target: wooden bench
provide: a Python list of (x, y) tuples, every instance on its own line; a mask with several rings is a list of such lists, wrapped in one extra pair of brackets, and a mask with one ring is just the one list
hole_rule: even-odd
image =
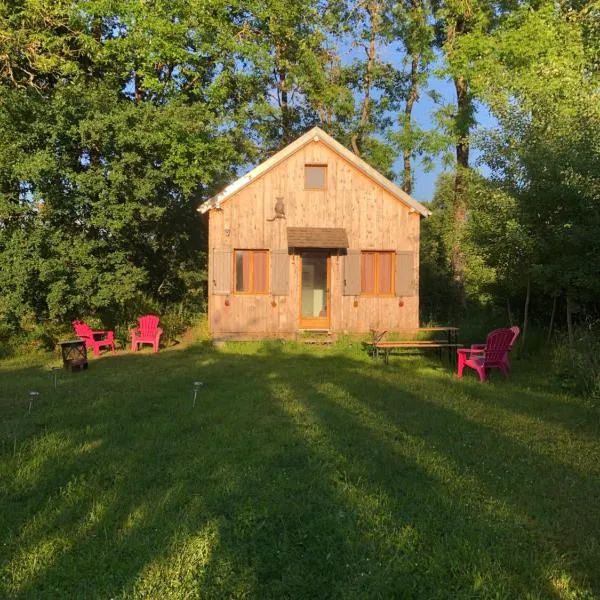
[(414, 340), (406, 340), (384, 341), (383, 338), (387, 332), (372, 332), (373, 340), (365, 344), (371, 347), (373, 356), (377, 359), (382, 352), (384, 361), (388, 365), (390, 353), (397, 349), (436, 349), (440, 354), (440, 358), (443, 349), (447, 349), (450, 364), (454, 366), (456, 363), (456, 349), (463, 347), (461, 344), (456, 343), (456, 337), (457, 329), (453, 327), (443, 328), (424, 328), (416, 330), (410, 330), (410, 334), (435, 331), (446, 331), (449, 335), (448, 339)]

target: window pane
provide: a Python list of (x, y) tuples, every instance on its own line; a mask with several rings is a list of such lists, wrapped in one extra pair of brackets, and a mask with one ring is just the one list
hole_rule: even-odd
[(363, 253), (361, 257), (362, 266), (361, 271), (361, 293), (371, 294), (375, 293), (375, 253)]
[(327, 317), (327, 258), (323, 256), (313, 256), (306, 254), (302, 257), (302, 281), (301, 297), (302, 317), (316, 318), (319, 317)]
[(324, 165), (305, 165), (305, 189), (325, 189), (326, 185), (326, 177), (327, 167)]
[(267, 290), (267, 253), (264, 251), (253, 252), (254, 261), (253, 270), (253, 287), (252, 291), (256, 293), (265, 293)]
[(235, 256), (236, 264), (235, 262), (236, 278), (236, 292), (242, 292), (247, 291), (244, 285), (244, 271), (245, 273), (244, 264), (244, 259), (245, 251), (236, 251)]
[(251, 286), (251, 271), (252, 251), (243, 251), (243, 283), (244, 291), (248, 292), (252, 291)]
[(263, 250), (259, 251), (249, 250), (237, 250), (235, 253), (235, 291), (242, 293), (266, 293), (268, 284), (268, 252)]
[(378, 293), (383, 294), (392, 294), (392, 272), (393, 258), (392, 253), (386, 252), (378, 253)]

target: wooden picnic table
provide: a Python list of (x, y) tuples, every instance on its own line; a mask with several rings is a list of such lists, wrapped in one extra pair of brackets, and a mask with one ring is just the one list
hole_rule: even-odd
[(383, 340), (388, 331), (381, 332), (374, 330), (371, 331), (373, 340), (366, 343), (371, 346), (374, 358), (378, 358), (382, 352), (386, 365), (389, 361), (389, 355), (393, 350), (410, 348), (415, 349), (435, 349), (439, 351), (441, 358), (441, 353), (443, 349), (447, 349), (450, 364), (454, 366), (456, 362), (456, 350), (463, 346), (457, 343), (458, 331), (458, 327), (431, 327), (407, 329), (394, 331), (394, 334), (404, 337), (413, 336), (413, 337), (422, 333), (446, 333), (445, 339), (437, 339), (421, 340), (415, 339)]

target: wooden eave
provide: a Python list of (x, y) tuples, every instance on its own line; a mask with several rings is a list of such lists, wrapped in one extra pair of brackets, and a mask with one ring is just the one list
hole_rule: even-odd
[(288, 248), (312, 248), (335, 249), (347, 249), (349, 246), (347, 233), (344, 228), (302, 227), (287, 227)]
[(206, 201), (198, 207), (197, 211), (203, 214), (214, 208), (219, 208), (222, 203), (298, 151), (305, 146), (312, 142), (321, 142), (341, 157), (349, 162), (361, 172), (383, 188), (413, 211), (425, 217), (430, 216), (431, 212), (423, 205), (360, 158), (318, 127), (315, 127), (306, 133), (240, 178), (225, 188), (219, 193)]

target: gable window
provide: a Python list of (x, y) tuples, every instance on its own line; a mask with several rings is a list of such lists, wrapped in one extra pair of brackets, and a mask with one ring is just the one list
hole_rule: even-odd
[(327, 171), (327, 165), (306, 164), (305, 167), (305, 190), (322, 190), (326, 189)]
[(235, 293), (258, 294), (266, 294), (268, 283), (268, 250), (235, 250), (234, 274), (235, 288)]
[(390, 251), (366, 251), (361, 253), (361, 293), (367, 295), (393, 295), (394, 291), (394, 252)]

